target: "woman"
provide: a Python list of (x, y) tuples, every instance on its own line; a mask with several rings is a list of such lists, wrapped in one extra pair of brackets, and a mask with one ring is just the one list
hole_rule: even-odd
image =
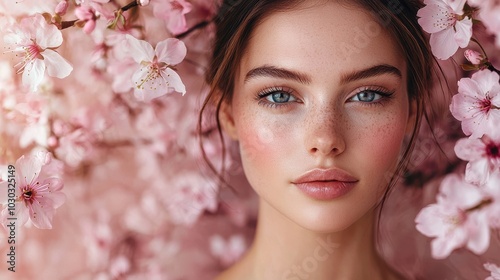
[(212, 63), (207, 76), (212, 89), (204, 106), (215, 103), (222, 128), (230, 137), (239, 143), (242, 165), (249, 183), (259, 196), (259, 213), (255, 239), (250, 249), (240, 261), (219, 276), (217, 280), (236, 279), (402, 279), (379, 255), (375, 248), (376, 215), (396, 176), (404, 167), (413, 146), (413, 142), (422, 114), (422, 106), (431, 83), (429, 72), (432, 65), (428, 47), (416, 21), (417, 4), (406, 1), (253, 1), (223, 2), (217, 22), (217, 32)]

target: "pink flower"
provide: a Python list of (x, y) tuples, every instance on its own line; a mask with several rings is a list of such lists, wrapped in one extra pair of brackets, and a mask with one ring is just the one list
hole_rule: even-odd
[(500, 5), (498, 5), (498, 0), (496, 4), (494, 2), (496, 1), (488, 1), (490, 2), (490, 6), (481, 10), (481, 18), (488, 31), (492, 34), (495, 35), (495, 43), (497, 47), (500, 47)]
[(494, 264), (490, 263), (486, 263), (483, 265), (485, 269), (491, 272), (491, 275), (484, 280), (500, 280), (500, 267), (499, 267)]
[(491, 272), (491, 275), (487, 278), (484, 280), (500, 280), (500, 267), (497, 266), (491, 263), (486, 263), (482, 266), (484, 266), (484, 268), (490, 272)]
[(53, 50), (61, 45), (63, 41), (62, 35), (56, 26), (47, 24), (42, 15), (36, 14), (35, 16), (23, 19), (19, 25), (13, 27), (10, 33), (4, 36), (4, 41), (8, 44), (14, 45), (13, 52), (18, 52), (23, 54), (23, 60), (16, 65), (20, 65), (18, 72), (23, 73), (22, 77), (22, 81), (25, 86), (29, 86), (31, 91), (36, 91), (39, 85), (43, 80), (46, 68), (49, 76), (60, 78), (65, 78), (70, 74), (73, 68), (63, 57)]
[(482, 187), (486, 195), (487, 200), (489, 203), (484, 206), (484, 210), (486, 213), (490, 227), (493, 228), (500, 229), (500, 214), (499, 216), (500, 210), (500, 171), (492, 173), (490, 177), (486, 183)]
[(438, 58), (445, 60), (452, 56), (458, 49), (458, 47), (465, 48), (468, 44), (472, 35), (472, 20), (468, 17), (463, 15), (463, 11), (466, 0), (427, 0), (423, 2), (427, 5), (419, 10), (417, 14), (419, 23), (425, 31), (431, 34), (430, 39), (430, 43), (433, 54)]
[(462, 122), (462, 129), (465, 134), (477, 138), (481, 137), (484, 133), (488, 133), (498, 131), (498, 124), (500, 121), (500, 90), (499, 75), (489, 70), (482, 70), (473, 74), (471, 78), (462, 78), (458, 83), (458, 94), (454, 95), (450, 106), (450, 110), (454, 117)]
[(210, 238), (210, 248), (211, 252), (214, 256), (218, 257), (221, 262), (223, 266), (227, 267), (231, 265), (237, 261), (243, 254), (246, 250), (245, 240), (242, 235), (233, 235), (226, 241), (223, 237), (219, 235), (215, 235)]
[(460, 159), (469, 161), (466, 167), (465, 178), (466, 181), (473, 184), (480, 185), (484, 184), (489, 177), (490, 174), (494, 171), (500, 171), (500, 141), (494, 141), (485, 134), (481, 139), (475, 138), (465, 138), (458, 140), (455, 146), (455, 152)]
[(181, 62), (186, 55), (187, 50), (183, 42), (177, 39), (169, 38), (163, 41), (159, 42), (154, 50), (148, 42), (137, 39), (130, 35), (125, 35), (130, 48), (130, 54), (135, 61), (141, 66), (134, 74), (132, 78), (134, 82), (134, 94), (139, 100), (148, 101), (166, 94), (174, 90), (183, 94), (187, 91), (180, 77), (171, 67)]
[(84, 26), (83, 27), (83, 31), (87, 34), (89, 34), (95, 29), (96, 25), (96, 21), (98, 17), (95, 10), (90, 6), (81, 6), (75, 9), (75, 16), (81, 21), (85, 22)]
[(475, 7), (479, 8), (478, 18), (484, 25), (489, 33), (493, 34), (496, 38), (496, 46), (500, 47), (500, 6), (498, 0), (467, 0), (468, 4)]
[[(56, 162), (53, 161), (50, 153), (44, 152), (39, 152), (38, 154), (27, 156), (23, 156), (16, 161), (15, 166), (16, 192), (16, 202), (13, 211), (5, 202), (3, 211), (1, 213), (1, 220), (3, 225), (6, 226), (10, 220), (7, 218), (16, 216), (18, 224), (24, 225), (29, 218), (35, 227), (42, 229), (48, 229), (52, 228), (51, 222), (56, 209), (64, 203), (66, 196), (60, 191), (63, 187), (63, 183), (61, 179), (50, 175), (50, 170)], [(6, 182), (2, 182), (0, 185), (5, 185), (0, 189), (7, 189)]]
[(483, 200), (484, 196), (479, 188), (464, 181), (456, 174), (451, 174), (444, 179), (441, 185), (436, 204), (429, 205), (420, 211), (415, 220), (417, 230), (429, 237), (435, 237), (431, 244), (432, 248), (432, 256), (437, 259), (442, 259), (447, 257), (454, 249), (465, 246), (473, 252), (477, 254), (481, 254), (485, 252), (489, 245), (490, 231), (488, 224), (486, 212), (482, 211), (470, 211), (470, 209), (480, 204)]
[(165, 20), (166, 25), (168, 30), (174, 34), (178, 34), (188, 30), (185, 15), (191, 11), (192, 5), (188, 2), (184, 0), (163, 0), (161, 1), (157, 1), (154, 7), (154, 13), (155, 17)]
[(67, 1), (66, 0), (62, 0), (64, 1), (59, 2), (55, 9), (56, 14), (61, 15), (59, 16), (64, 16), (66, 13), (69, 5)]
[(150, 1), (151, 0), (137, 0), (137, 3), (141, 6), (145, 6), (149, 5)]
[(178, 176), (171, 181), (170, 186), (171, 190), (170, 194), (165, 202), (170, 216), (174, 224), (193, 225), (206, 210), (215, 211), (218, 203), (217, 197), (218, 189), (214, 183), (196, 173), (186, 173), (184, 174), (178, 174)]
[(470, 62), (475, 65), (481, 64), (484, 58), (483, 55), (478, 52), (475, 51), (470, 49), (468, 49), (464, 51), (464, 55), (466, 59)]

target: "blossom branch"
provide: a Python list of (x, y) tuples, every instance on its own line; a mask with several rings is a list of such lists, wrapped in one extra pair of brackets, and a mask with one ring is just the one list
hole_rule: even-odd
[(133, 1), (123, 7), (119, 9), (118, 10), (122, 12), (124, 12), (139, 5), (137, 1)]
[(215, 17), (209, 20), (202, 21), (188, 29), (188, 30), (175, 36), (175, 38), (180, 39), (181, 39), (187, 36), (195, 30), (203, 28), (209, 24), (214, 21)]

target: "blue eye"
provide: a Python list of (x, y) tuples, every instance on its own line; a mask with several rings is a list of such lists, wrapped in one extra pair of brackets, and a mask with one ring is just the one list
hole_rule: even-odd
[(270, 94), (266, 96), (266, 100), (267, 100), (274, 103), (285, 103), (290, 101), (291, 98), (293, 102), (293, 96), (289, 93), (282, 91), (275, 91), (277, 92), (270, 93)]
[(350, 99), (353, 101), (368, 102), (372, 102), (382, 98), (382, 94), (376, 91), (370, 90), (365, 90), (358, 93)]
[(263, 90), (255, 97), (259, 102), (259, 104), (271, 107), (285, 106), (289, 105), (293, 102), (297, 102), (298, 100), (292, 93), (291, 89), (280, 87), (274, 87)]
[(364, 89), (359, 91), (359, 92), (349, 99), (349, 101), (353, 101), (357, 102), (366, 103), (366, 105), (380, 103), (387, 99), (388, 99), (392, 96), (393, 92), (387, 92), (384, 90)]

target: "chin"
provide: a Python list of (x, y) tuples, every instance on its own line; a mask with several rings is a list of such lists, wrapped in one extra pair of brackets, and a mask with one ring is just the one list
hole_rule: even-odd
[[(311, 207), (307, 209), (307, 207), (302, 208), (308, 210), (295, 211), (292, 213), (282, 213), (290, 220), (299, 226), (309, 231), (317, 233), (337, 233), (345, 231), (352, 227), (362, 223), (370, 222), (373, 218), (374, 211), (374, 207), (364, 210), (359, 208), (355, 213), (351, 203), (349, 208), (343, 207), (342, 203), (339, 205), (329, 205), (329, 207)], [(300, 210), (300, 206), (293, 210)]]

